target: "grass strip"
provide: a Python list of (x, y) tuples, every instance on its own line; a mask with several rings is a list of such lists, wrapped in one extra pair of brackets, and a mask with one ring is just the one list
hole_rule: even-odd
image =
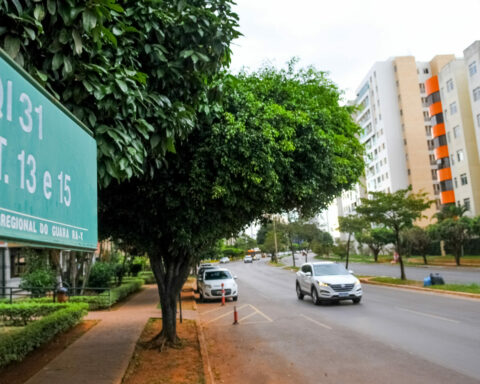
[[(448, 291), (461, 292), (467, 293), (480, 294), (480, 284), (456, 284), (434, 285), (430, 286), (426, 287), (426, 288), (444, 291)], [(398, 278), (384, 277), (374, 277), (369, 279), (369, 281), (399, 285), (405, 285), (412, 286), (423, 287), (423, 283), (419, 281), (411, 280), (402, 280)]]

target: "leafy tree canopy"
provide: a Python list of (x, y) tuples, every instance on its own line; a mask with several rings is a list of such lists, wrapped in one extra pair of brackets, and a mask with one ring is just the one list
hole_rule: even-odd
[(230, 59), (230, 42), (240, 35), (237, 31), (237, 16), (232, 12), (230, 0), (200, 0), (196, 2), (180, 0), (143, 0), (139, 1), (113, 0), (39, 0), (0, 1), (0, 46), (56, 97), (93, 131), (98, 145), (98, 163), (99, 183), (104, 187), (114, 179), (120, 181), (145, 174), (152, 175), (164, 166), (166, 151), (175, 152), (175, 143), (180, 139), (185, 139), (197, 124), (197, 111), (209, 112), (207, 83)]
[(159, 286), (160, 294), (171, 291), (171, 302), (162, 302), (162, 312), (169, 307), (174, 313), (176, 297), (188, 273), (188, 266), (201, 250), (212, 246), (217, 240), (238, 232), (251, 222), (267, 213), (279, 213), (297, 208), (301, 214), (312, 214), (327, 206), (334, 197), (355, 183), (363, 169), (362, 148), (356, 137), (359, 130), (350, 117), (351, 108), (339, 106), (339, 92), (323, 73), (312, 68), (296, 71), (292, 63), (288, 70), (263, 69), (256, 73), (235, 76), (229, 75), (212, 85), (218, 92), (222, 86), (224, 98), (222, 104), (211, 103), (210, 111), (219, 111), (215, 118), (205, 111), (198, 115), (198, 129), (192, 131), (186, 140), (177, 144), (175, 153), (166, 153), (167, 166), (155, 173), (153, 179), (137, 178), (121, 184), (113, 183), (101, 192), (101, 227), (108, 233), (144, 247), (149, 253)]

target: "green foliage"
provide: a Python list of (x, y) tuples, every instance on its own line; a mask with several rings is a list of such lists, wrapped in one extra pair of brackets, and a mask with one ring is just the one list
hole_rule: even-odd
[(373, 224), (379, 225), (391, 230), (394, 235), (394, 242), (395, 248), (399, 255), (401, 278), (406, 279), (402, 256), (400, 232), (412, 227), (416, 219), (422, 218), (422, 212), (430, 207), (433, 201), (427, 199), (427, 193), (413, 193), (411, 185), (409, 188), (400, 190), (393, 193), (377, 192), (370, 193), (371, 198), (361, 198), (361, 205), (357, 207), (356, 211), (367, 221)]
[[(266, 68), (257, 73), (228, 76), (212, 86), (212, 100), (209, 108), (212, 113), (198, 116), (198, 128), (188, 136), (188, 141), (179, 142), (174, 153), (167, 153), (168, 166), (158, 171), (151, 180), (135, 178), (122, 184), (112, 183), (100, 192), (100, 224), (104, 232), (148, 252), (152, 267), (159, 278), (159, 289), (171, 292), (170, 287), (175, 287), (177, 296), (190, 267), (201, 253), (212, 248), (219, 239), (230, 238), (232, 233), (238, 233), (248, 224), (263, 217), (265, 212), (276, 213), (298, 209), (299, 214), (312, 214), (327, 206), (335, 196), (355, 183), (363, 169), (362, 148), (357, 139), (359, 129), (350, 116), (351, 108), (339, 106), (339, 92), (323, 73), (310, 69), (296, 71), (292, 66), (288, 71)], [(222, 90), (224, 96), (223, 105), (216, 104), (213, 98)]]
[(16, 0), (0, 2), (0, 46), (93, 131), (98, 145), (98, 172), (100, 185), (105, 186), (113, 180), (125, 180), (134, 176), (151, 175), (164, 166), (166, 152), (175, 152), (176, 141), (185, 139), (196, 125), (198, 111), (209, 115), (207, 82), (230, 60), (230, 42), (237, 37), (237, 16), (232, 11), (232, 3), (228, 0), (205, 0), (186, 2), (182, 0), (136, 1), (97, 0), (93, 1), (68, 0), (47, 0), (39, 1)]
[(222, 255), (228, 257), (237, 257), (241, 256), (245, 254), (245, 251), (242, 249), (237, 248), (233, 247), (226, 247), (222, 249)]
[(408, 254), (418, 254), (424, 257), (424, 263), (427, 264), (427, 260), (426, 256), (431, 247), (432, 239), (429, 233), (426, 229), (416, 226), (402, 231), (401, 236), (402, 239), (405, 243), (405, 248), (409, 250)]
[(144, 280), (145, 282), (145, 284), (155, 284), (156, 282), (154, 275), (152, 271), (145, 271), (139, 273), (138, 277)]
[(59, 309), (59, 304), (49, 303), (19, 302), (21, 303), (9, 304), (0, 304), (0, 322), (5, 326), (24, 326), (36, 318), (46, 316)]
[(88, 286), (94, 288), (109, 288), (111, 279), (114, 277), (114, 268), (112, 264), (104, 262), (96, 262), (92, 267), (90, 273), (88, 282)]
[(55, 289), (56, 285), (56, 280), (54, 271), (50, 267), (46, 266), (40, 266), (35, 269), (31, 269), (26, 273), (22, 275), (22, 280), (20, 284), (20, 288), (27, 290), (31, 292), (32, 296), (37, 297), (43, 295), (48, 291)]
[(14, 361), (20, 361), (31, 351), (52, 339), (55, 335), (68, 329), (76, 325), (87, 312), (87, 304), (63, 304), (57, 306), (58, 310), (46, 315), (40, 319), (32, 322), (21, 328), (0, 337), (0, 368)]
[(142, 264), (131, 264), (130, 269), (130, 274), (134, 277), (138, 276), (139, 272), (142, 271)]
[(234, 247), (236, 248), (240, 248), (244, 253), (248, 251), (250, 249), (254, 248), (258, 245), (257, 244), (256, 240), (252, 238), (245, 234), (243, 234), (235, 239), (235, 242)]
[(355, 232), (355, 238), (359, 243), (366, 244), (373, 253), (375, 262), (377, 262), (379, 254), (385, 246), (395, 241), (395, 237), (393, 231), (387, 228), (379, 227), (372, 228), (367, 227), (359, 232)]

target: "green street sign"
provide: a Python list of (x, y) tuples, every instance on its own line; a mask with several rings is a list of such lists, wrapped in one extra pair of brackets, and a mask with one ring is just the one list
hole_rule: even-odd
[(91, 250), (96, 249), (98, 237), (97, 230), (97, 165), (96, 142), (87, 128), (4, 53), (0, 49), (0, 239), (28, 243), (34, 245), (61, 248)]

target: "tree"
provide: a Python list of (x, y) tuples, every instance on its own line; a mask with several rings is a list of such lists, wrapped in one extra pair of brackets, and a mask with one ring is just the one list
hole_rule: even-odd
[(198, 253), (209, 248), (219, 239), (239, 232), (250, 223), (263, 217), (265, 213), (278, 214), (296, 209), (303, 215), (309, 216), (325, 208), (336, 195), (356, 182), (363, 169), (362, 149), (356, 137), (359, 129), (350, 118), (351, 107), (338, 106), (339, 94), (334, 85), (320, 72), (311, 69), (295, 71), (292, 63), (288, 70), (263, 69), (257, 73), (228, 76), (222, 80), (224, 100), (222, 105), (212, 102), (209, 111), (220, 111), (214, 119), (211, 114), (200, 114), (198, 121), (203, 123), (182, 142), (178, 143), (175, 153), (168, 153), (166, 159), (168, 166), (155, 173), (152, 179), (135, 179), (121, 184), (113, 183), (101, 192), (100, 198), (102, 202), (101, 225), (111, 234), (147, 248), (158, 285), (162, 308), (163, 330), (159, 338), (172, 342), (176, 339), (175, 311), (178, 294)]
[(430, 226), (429, 232), (433, 237), (444, 241), (446, 248), (453, 252), (457, 266), (459, 266), (465, 243), (470, 239), (475, 230), (475, 221), (469, 217), (463, 216), (467, 210), (465, 206), (458, 206), (450, 205), (445, 207), (436, 215), (438, 222)]
[(413, 226), (412, 228), (408, 228), (402, 233), (405, 240), (411, 247), (414, 251), (419, 253), (423, 258), (425, 266), (428, 264), (427, 259), (427, 253), (430, 247), (432, 241), (428, 231), (422, 228), (417, 226)]
[(314, 239), (311, 246), (313, 252), (318, 255), (327, 254), (327, 257), (328, 256), (334, 244), (332, 236), (328, 232), (322, 231), (321, 232), (318, 238)]
[(113, 180), (123, 181), (135, 176), (150, 175), (165, 166), (165, 156), (168, 151), (175, 151), (175, 142), (186, 138), (196, 125), (197, 112), (208, 109), (208, 82), (230, 59), (230, 42), (237, 37), (237, 16), (233, 13), (230, 0), (222, 0), (187, 2), (179, 0), (153, 1), (145, 0), (130, 2), (113, 0), (71, 1), (39, 1), (18, 0), (0, 2), (0, 44), (13, 59), (22, 66), (94, 132), (98, 148), (98, 178), (100, 186), (106, 186)]
[(399, 256), (399, 260), (401, 272), (401, 279), (405, 280), (406, 278), (402, 256), (402, 250), (400, 244), (400, 232), (413, 226), (414, 221), (422, 217), (422, 212), (431, 206), (432, 201), (428, 200), (426, 193), (413, 193), (411, 187), (399, 190), (393, 193), (377, 192), (370, 193), (370, 198), (361, 198), (361, 205), (355, 210), (367, 220), (374, 224), (382, 226), (393, 231), (395, 249)]
[(354, 234), (361, 231), (365, 227), (366, 223), (363, 219), (357, 215), (352, 215), (348, 216), (339, 216), (339, 228), (340, 232), (343, 232), (348, 234), (346, 245), (346, 264), (345, 266), (348, 270), (350, 248), (351, 238)]
[(356, 233), (355, 232), (355, 237), (358, 242), (367, 245), (372, 252), (374, 257), (374, 261), (378, 263), (378, 256), (384, 247), (389, 244), (394, 242), (394, 236), (393, 232), (389, 229), (383, 227), (371, 228), (366, 228)]

